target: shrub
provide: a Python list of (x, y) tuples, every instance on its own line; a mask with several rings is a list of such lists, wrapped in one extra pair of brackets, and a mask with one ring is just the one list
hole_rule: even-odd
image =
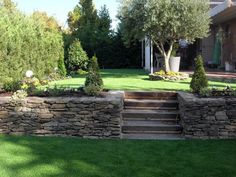
[(195, 60), (195, 68), (194, 73), (192, 77), (191, 84), (190, 82), (190, 87), (194, 93), (198, 93), (203, 89), (207, 88), (208, 86), (208, 82), (205, 71), (203, 64), (203, 61), (202, 56), (199, 55)]
[(13, 78), (8, 78), (7, 80), (6, 78), (3, 84), (3, 90), (5, 90), (7, 92), (14, 92), (20, 89), (21, 85), (20, 81), (16, 80), (11, 79)]
[(85, 75), (89, 73), (88, 72), (81, 69), (79, 69), (77, 73), (77, 74), (81, 75)]
[(39, 79), (35, 77), (31, 78), (25, 78), (23, 79), (21, 89), (22, 89), (28, 92), (29, 93), (33, 93), (36, 89), (37, 87), (41, 86), (41, 83)]
[(70, 71), (77, 71), (79, 69), (87, 70), (88, 58), (86, 53), (83, 49), (79, 40), (75, 40), (71, 45), (69, 49), (69, 53), (67, 61), (67, 65)]
[(49, 81), (55, 81), (63, 79), (63, 76), (57, 71), (55, 70), (49, 74), (47, 78), (48, 80)]
[(16, 9), (10, 10), (0, 5), (0, 32), (4, 35), (0, 35), (0, 83), (4, 77), (10, 77), (15, 79), (13, 80), (21, 80), (27, 70), (31, 70), (40, 78), (42, 78), (48, 74), (53, 68), (57, 67), (59, 59), (63, 57), (64, 53), (63, 46), (63, 38), (60, 30), (58, 29), (51, 30), (50, 25), (46, 22), (49, 17), (41, 18), (36, 18), (32, 16), (27, 16)]
[(86, 77), (85, 86), (85, 87), (90, 85), (94, 85), (100, 87), (102, 90), (103, 84), (103, 82), (99, 73), (95, 73), (91, 71), (90, 70)]
[(89, 71), (87, 77), (86, 76), (85, 86), (94, 85), (100, 87), (102, 90), (103, 85), (103, 81), (99, 72), (99, 66), (97, 60), (98, 59), (94, 56), (90, 59), (89, 66)]
[(16, 102), (25, 98), (28, 96), (27, 92), (24, 90), (16, 90), (18, 91), (14, 92), (11, 98), (11, 102)]
[(67, 73), (65, 65), (64, 60), (62, 57), (60, 60), (59, 58), (58, 65), (58, 71), (61, 76), (65, 77)]
[(88, 69), (90, 71), (92, 71), (98, 73), (99, 72), (99, 68), (98, 61), (96, 56), (94, 56), (89, 60)]
[(92, 84), (90, 85), (89, 85), (84, 88), (84, 92), (88, 95), (93, 96), (97, 96), (99, 92), (100, 91), (101, 91), (100, 87)]
[(85, 93), (86, 93), (90, 95), (94, 95), (98, 94), (98, 92), (102, 90), (103, 86), (103, 81), (99, 72), (99, 68), (98, 64), (97, 59), (94, 55), (90, 60), (89, 65), (89, 71), (85, 81), (85, 89), (84, 87)]

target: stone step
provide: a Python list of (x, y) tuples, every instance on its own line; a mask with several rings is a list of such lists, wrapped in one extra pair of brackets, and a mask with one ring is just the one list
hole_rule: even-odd
[(122, 131), (123, 133), (134, 132), (144, 133), (147, 132), (154, 132), (158, 133), (165, 132), (177, 133), (177, 134), (181, 132), (182, 128), (181, 126), (176, 124), (174, 125), (163, 124), (151, 122), (148, 122), (148, 121), (144, 123), (145, 122), (135, 121), (127, 121), (122, 127)]
[(159, 123), (168, 124), (175, 124), (179, 122), (179, 118), (135, 118), (131, 117), (133, 118), (123, 118), (124, 123), (126, 121), (154, 121)]
[(149, 125), (159, 125), (157, 124), (166, 125), (178, 125), (178, 123), (179, 121), (175, 119), (164, 119), (148, 120), (132, 119), (123, 119), (122, 125), (124, 126), (128, 126), (132, 125), (131, 126), (135, 124), (146, 125), (144, 126)]
[(149, 99), (166, 100), (176, 100), (177, 98), (177, 93), (173, 92), (125, 92), (125, 99)]
[(125, 107), (125, 108), (130, 107), (150, 107), (154, 108), (156, 107), (158, 108), (163, 107), (167, 107), (167, 108), (169, 107), (174, 108), (172, 107), (176, 108), (178, 107), (178, 103), (177, 100), (153, 100), (141, 99), (143, 100), (137, 99), (125, 99), (124, 103)]
[(179, 131), (175, 130), (176, 131), (161, 130), (157, 131), (159, 130), (147, 130), (143, 131), (137, 130), (122, 130), (122, 134), (141, 134), (146, 135), (151, 134), (155, 134), (159, 135), (157, 134), (166, 135), (174, 135), (178, 134), (176, 135), (180, 135), (182, 134), (182, 130), (177, 130)]
[(122, 134), (122, 138), (124, 139), (143, 140), (184, 140), (184, 137), (180, 134), (140, 134), (136, 133), (138, 134)]
[(125, 106), (125, 109), (134, 109), (138, 110), (136, 109), (147, 110), (168, 110), (166, 111), (171, 110), (178, 110), (178, 107), (139, 107)]
[(179, 112), (176, 110), (153, 110), (137, 109), (125, 109), (122, 114), (123, 116), (123, 118), (138, 118), (147, 119), (164, 118), (172, 118), (177, 119), (179, 116)]

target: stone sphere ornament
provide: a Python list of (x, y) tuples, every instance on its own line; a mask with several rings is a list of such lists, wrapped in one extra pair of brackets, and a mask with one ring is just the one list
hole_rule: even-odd
[(28, 79), (29, 78), (33, 77), (34, 73), (33, 75), (33, 71), (29, 70), (27, 71), (26, 71), (25, 75)]
[(56, 66), (54, 69), (55, 72), (59, 70), (58, 66), (57, 68)]

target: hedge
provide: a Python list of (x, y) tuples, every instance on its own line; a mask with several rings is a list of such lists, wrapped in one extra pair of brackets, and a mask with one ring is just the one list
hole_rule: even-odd
[(0, 7), (0, 73), (0, 82), (6, 78), (21, 79), (24, 75), (27, 70), (32, 70), (37, 77), (41, 78), (47, 75), (53, 71), (55, 67), (58, 67), (58, 61), (64, 58), (63, 45), (63, 38), (60, 30), (51, 30), (47, 27), (45, 22), (41, 19), (34, 18), (31, 16), (27, 16), (17, 10), (10, 11), (3, 7)]

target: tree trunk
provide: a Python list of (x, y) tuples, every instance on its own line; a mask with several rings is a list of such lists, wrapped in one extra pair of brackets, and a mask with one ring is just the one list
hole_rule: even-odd
[(170, 46), (168, 52), (166, 53), (164, 46), (164, 44), (163, 43), (157, 44), (159, 43), (154, 41), (154, 45), (155, 43), (157, 47), (160, 52), (164, 58), (164, 70), (165, 72), (169, 72), (170, 70), (169, 60), (170, 60), (172, 49), (173, 51), (173, 47), (174, 41), (172, 41), (170, 42)]
[(165, 56), (164, 61), (164, 70), (165, 72), (169, 72), (170, 71), (170, 67), (169, 63), (170, 57), (169, 56)]

